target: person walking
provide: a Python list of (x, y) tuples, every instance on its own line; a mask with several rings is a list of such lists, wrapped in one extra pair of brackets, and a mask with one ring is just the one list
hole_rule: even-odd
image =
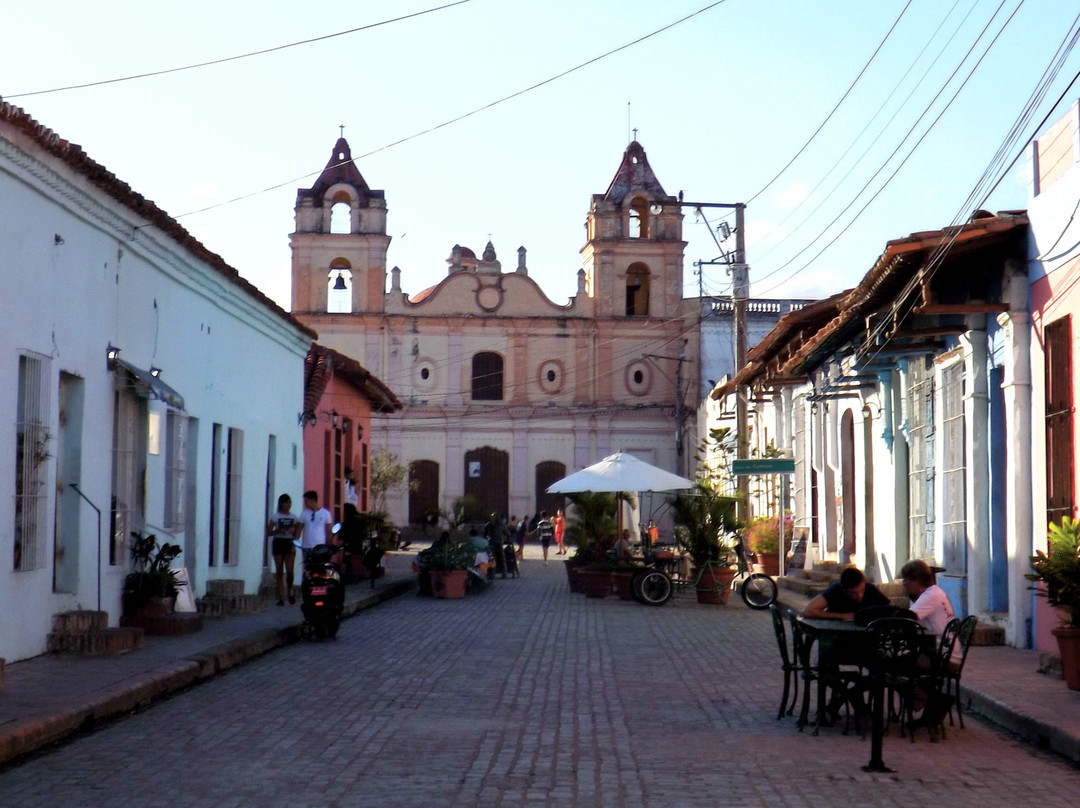
[(267, 534), (271, 539), (271, 550), (275, 565), (276, 590), (278, 595), (277, 606), (283, 606), (286, 595), (290, 604), (295, 604), (294, 581), (295, 547), (294, 542), (300, 531), (300, 523), (296, 515), (291, 513), (291, 497), (287, 494), (281, 494), (278, 499), (277, 511), (268, 524)]
[(567, 552), (564, 544), (565, 538), (566, 521), (562, 509), (558, 509), (555, 517), (553, 521), (554, 527), (554, 536), (557, 549), (556, 555), (563, 555)]
[(547, 565), (548, 559), (549, 548), (555, 534), (555, 527), (551, 520), (548, 519), (547, 511), (541, 511), (536, 526), (535, 531), (540, 540), (543, 554), (544, 564)]
[(518, 556), (520, 560), (524, 560), (524, 549), (526, 538), (529, 532), (528, 528), (529, 522), (529, 518), (526, 513), (518, 524), (515, 537), (518, 545)]

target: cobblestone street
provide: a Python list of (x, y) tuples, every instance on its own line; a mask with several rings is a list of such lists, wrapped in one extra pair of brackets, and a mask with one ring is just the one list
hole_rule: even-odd
[(4, 806), (261, 806), (808, 806), (842, 805), (951, 806), (1075, 806), (1080, 792), (1080, 772), (971, 718), (940, 744), (886, 737), (884, 755), (895, 774), (867, 774), (859, 768), (869, 759), (870, 742), (832, 727), (817, 737), (796, 730), (793, 718), (774, 720), (782, 681), (768, 612), (751, 612), (734, 598), (727, 607), (699, 606), (690, 595), (677, 596), (664, 608), (648, 608), (614, 599), (592, 600), (568, 593), (562, 563), (527, 561), (523, 579), (500, 581), (485, 594), (451, 602), (405, 595), (345, 622), (337, 642), (292, 645), (0, 772), (0, 803)]

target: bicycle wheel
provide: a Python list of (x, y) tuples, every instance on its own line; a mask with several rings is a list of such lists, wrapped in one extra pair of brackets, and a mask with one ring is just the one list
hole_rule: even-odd
[(663, 572), (656, 570), (646, 570), (635, 576), (632, 584), (635, 597), (640, 603), (653, 606), (660, 606), (664, 604), (671, 598), (673, 591), (673, 586), (669, 577)]
[(768, 575), (761, 573), (751, 573), (745, 580), (740, 589), (742, 597), (747, 606), (753, 609), (765, 609), (776, 600), (778, 591), (776, 582)]

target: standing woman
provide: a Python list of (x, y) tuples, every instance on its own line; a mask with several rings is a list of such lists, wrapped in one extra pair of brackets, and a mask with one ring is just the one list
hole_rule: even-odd
[(566, 554), (564, 543), (566, 523), (563, 511), (558, 509), (554, 521), (554, 535), (557, 548), (557, 555), (561, 555)]
[(298, 537), (301, 526), (296, 516), (291, 513), (291, 499), (288, 494), (279, 495), (277, 511), (269, 522), (267, 533), (271, 538), (271, 549), (275, 564), (276, 589), (278, 596), (277, 605), (283, 606), (286, 594), (290, 604), (295, 603), (295, 597), (293, 584), (294, 574), (295, 550), (294, 540)]

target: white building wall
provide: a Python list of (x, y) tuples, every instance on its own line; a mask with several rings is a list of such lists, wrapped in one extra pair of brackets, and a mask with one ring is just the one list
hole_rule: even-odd
[[(113, 626), (119, 618), (121, 586), (130, 566), (127, 557), (109, 565), (114, 385), (118, 377), (106, 367), (106, 345), (119, 346), (122, 358), (138, 368), (162, 367), (162, 379), (185, 398), (185, 414), (197, 420), (197, 464), (189, 470), (197, 496), (188, 500), (190, 530), (169, 537), (186, 549), (177, 562), (187, 566), (200, 595), (208, 577), (242, 578), (250, 592), (261, 582), (269, 436), (277, 436), (275, 488), (299, 493), (303, 473), (292, 447), (301, 440), (296, 418), (302, 402), (303, 361), (311, 338), (282, 314), (194, 256), (56, 157), (44, 153), (33, 139), (13, 127), (0, 124), (0, 309), (5, 325), (0, 354), (0, 450), (0, 536), (0, 613), (7, 616), (0, 627), (0, 656), (13, 661), (43, 652), (53, 613), (78, 608), (105, 609)], [(48, 519), (43, 566), (29, 571), (13, 571), (15, 419), (19, 355), (28, 350), (48, 357), (50, 432), (55, 437), (61, 425), (57, 383), (62, 372), (81, 380), (83, 421), (78, 479), (57, 479), (55, 438), (50, 446)], [(214, 422), (244, 430), (244, 466), (239, 564), (210, 569), (207, 563), (211, 435)], [(101, 511), (100, 556), (97, 518), (91, 506), (80, 503), (77, 537), (64, 536), (64, 546), (77, 554), (77, 583), (71, 592), (54, 592), (54, 515), (58, 484), (68, 496), (73, 481)], [(165, 452), (163, 439), (162, 454), (146, 457), (146, 528), (152, 533), (164, 524)], [(165, 406), (153, 400), (149, 407), (160, 414), (163, 433)]]

